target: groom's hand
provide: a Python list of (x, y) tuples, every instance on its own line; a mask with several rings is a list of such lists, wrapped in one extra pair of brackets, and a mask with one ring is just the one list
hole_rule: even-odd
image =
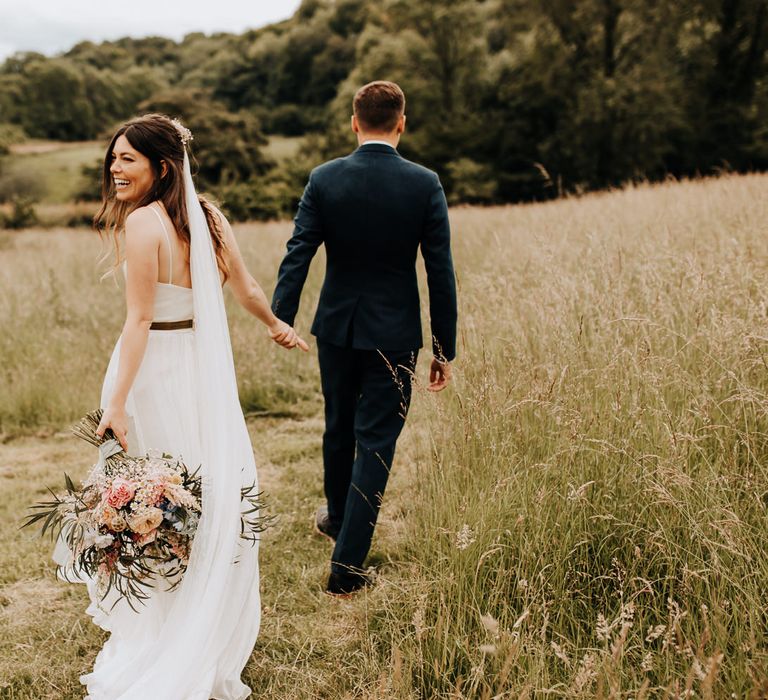
[(427, 387), (429, 391), (436, 392), (442, 391), (447, 385), (451, 378), (451, 366), (449, 361), (442, 362), (433, 357), (430, 368), (430, 385)]
[(283, 347), (287, 349), (291, 349), (297, 346), (306, 352), (309, 348), (308, 344), (298, 335), (293, 327), (282, 321), (280, 319), (268, 329), (269, 337)]

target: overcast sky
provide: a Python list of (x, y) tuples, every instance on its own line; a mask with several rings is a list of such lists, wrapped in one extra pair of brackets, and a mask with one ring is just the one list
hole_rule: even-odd
[(207, 33), (225, 31), (237, 33), (290, 17), (300, 4), (298, 0), (100, 0), (0, 0), (0, 61), (16, 51), (36, 51), (50, 55), (66, 50), (81, 40), (99, 41), (127, 36), (138, 37), (153, 35), (167, 36), (179, 40), (188, 32), (199, 31)]

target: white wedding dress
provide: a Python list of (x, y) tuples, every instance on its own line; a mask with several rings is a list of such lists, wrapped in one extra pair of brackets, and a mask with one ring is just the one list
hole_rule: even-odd
[[(200, 465), (203, 482), (203, 509), (188, 568), (180, 585), (172, 592), (156, 587), (144, 605), (135, 610), (111, 593), (103, 602), (96, 593), (95, 583), (83, 577), (92, 600), (88, 611), (95, 623), (112, 634), (98, 655), (92, 672), (81, 677), (91, 700), (243, 700), (251, 691), (239, 678), (254, 646), (260, 625), (258, 546), (240, 538), (240, 488), (256, 483), (256, 470), (250, 440), (239, 403), (219, 277), (206, 224), (202, 236), (196, 197), (186, 197), (190, 213), (192, 289), (171, 284), (157, 283), (154, 321), (181, 321), (195, 318), (195, 329), (151, 330), (143, 360), (127, 400), (129, 453), (142, 455), (152, 448), (181, 457), (191, 470)], [(117, 378), (120, 344), (118, 339), (104, 382), (100, 406), (107, 406)]]

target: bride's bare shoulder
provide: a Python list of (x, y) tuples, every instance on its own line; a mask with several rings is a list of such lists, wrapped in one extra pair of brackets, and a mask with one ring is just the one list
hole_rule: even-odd
[(157, 221), (158, 219), (156, 206), (154, 202), (134, 209), (126, 216), (126, 221), (132, 220), (137, 221), (153, 219)]
[(148, 205), (134, 209), (128, 214), (125, 220), (126, 235), (132, 235), (154, 237), (161, 233), (161, 222), (157, 215), (152, 209), (152, 205)]

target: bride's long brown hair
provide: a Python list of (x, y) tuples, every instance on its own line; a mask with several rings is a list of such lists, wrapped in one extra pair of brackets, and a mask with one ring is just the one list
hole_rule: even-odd
[[(126, 218), (131, 211), (156, 201), (162, 202), (175, 229), (186, 245), (190, 246), (190, 230), (185, 199), (183, 167), (185, 147), (175, 123), (164, 114), (148, 114), (128, 121), (118, 129), (111, 140), (104, 158), (102, 181), (102, 206), (94, 218), (93, 223), (100, 236), (111, 235), (114, 243), (116, 266), (121, 263), (120, 236), (124, 229)], [(113, 177), (110, 171), (115, 142), (121, 135), (125, 136), (133, 148), (148, 158), (155, 176), (153, 186), (139, 202), (124, 202), (116, 199)], [(213, 244), (219, 269), (225, 280), (228, 275), (228, 266), (224, 254), (226, 249), (221, 220), (211, 204), (204, 197), (198, 196), (205, 214)], [(167, 165), (165, 175), (162, 166), (163, 162)]]

